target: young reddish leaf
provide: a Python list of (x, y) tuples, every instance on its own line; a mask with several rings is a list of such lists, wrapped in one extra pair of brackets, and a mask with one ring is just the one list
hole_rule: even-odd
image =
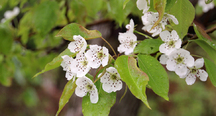
[(98, 38), (102, 36), (100, 32), (96, 30), (88, 30), (82, 26), (78, 24), (74, 23), (72, 23), (67, 25), (63, 28), (62, 28), (56, 36), (58, 37), (62, 37), (67, 40), (72, 41), (73, 41), (73, 36), (76, 35), (80, 35), (87, 40)]
[(128, 86), (133, 95), (142, 101), (147, 107), (151, 109), (148, 103), (146, 94), (145, 93), (146, 89), (146, 85), (148, 84), (149, 79), (147, 75), (141, 70), (137, 67), (137, 64), (136, 59), (135, 59), (132, 57), (123, 55), (123, 56), (118, 57), (115, 63), (115, 67), (116, 67), (121, 77), (121, 78)]
[(67, 105), (67, 103), (74, 92), (76, 87), (76, 86), (75, 82), (71, 82), (74, 80), (70, 80), (70, 82), (69, 80), (65, 86), (59, 101), (59, 108), (56, 114), (56, 117), (58, 115), (65, 105), (66, 103)]
[(159, 12), (159, 18), (158, 19), (154, 24), (152, 28), (153, 29), (154, 28), (159, 24), (163, 17), (164, 13), (165, 12), (166, 0), (153, 0), (154, 5), (154, 9), (157, 10), (158, 14)]

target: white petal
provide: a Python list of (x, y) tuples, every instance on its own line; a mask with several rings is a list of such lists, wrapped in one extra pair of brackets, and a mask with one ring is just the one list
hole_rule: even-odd
[(76, 44), (75, 46), (76, 42), (74, 41), (73, 41), (69, 43), (68, 48), (72, 53), (75, 53)]
[[(108, 82), (108, 81), (110, 78), (110, 74), (106, 72), (105, 72), (103, 76), (100, 78), (100, 82), (103, 83)], [(101, 72), (98, 76), (99, 79), (100, 75), (102, 75), (102, 74)]]
[(77, 86), (75, 90), (75, 93), (78, 97), (82, 97), (86, 95), (87, 94), (86, 90), (81, 88)]
[(119, 53), (123, 53), (125, 50), (124, 44), (120, 44), (118, 48), (117, 49), (117, 50)]
[(195, 66), (194, 65), (194, 58), (190, 55), (189, 55), (185, 56), (186, 61), (185, 59), (185, 64), (189, 67)]
[(191, 85), (195, 83), (196, 79), (196, 76), (194, 74), (190, 73), (186, 78), (185, 80), (187, 84), (187, 85)]
[(200, 58), (196, 60), (194, 64), (194, 65), (196, 68), (200, 68), (203, 67), (204, 63), (204, 59), (202, 58)]
[(117, 81), (119, 82), (115, 82), (114, 87), (115, 91), (114, 89), (114, 92), (122, 89), (122, 85), (123, 85), (121, 80)]
[(147, 5), (147, 1), (145, 0), (137, 0), (136, 4), (139, 10), (141, 10), (146, 9)]
[(167, 48), (169, 47), (165, 44), (167, 43), (164, 43), (159, 46), (159, 50), (161, 53), (165, 53), (169, 50)]
[(129, 30), (127, 32), (133, 33), (134, 29), (134, 22), (131, 18), (130, 23), (131, 24), (126, 25), (126, 28)]
[(159, 36), (160, 36), (160, 38), (164, 41), (168, 41), (168, 40), (170, 36), (170, 32), (166, 30), (162, 32), (161, 32)]
[(164, 65), (165, 65), (168, 59), (169, 59), (167, 55), (163, 54), (162, 54), (159, 59), (160, 63)]
[(208, 74), (205, 70), (199, 69), (198, 72), (198, 74), (197, 74), (200, 80), (202, 81), (206, 81), (208, 76)]
[(167, 64), (166, 67), (169, 71), (175, 71), (176, 67), (176, 65), (175, 61), (171, 58), (169, 58), (166, 63)]
[(103, 52), (105, 55), (105, 56), (102, 61), (102, 65), (103, 67), (107, 65), (108, 63), (109, 57), (109, 53), (107, 48), (105, 47), (103, 47)]
[(175, 16), (170, 14), (167, 14), (169, 19), (171, 19), (176, 25), (179, 24), (179, 23)]
[(68, 79), (66, 80), (71, 80), (73, 78), (74, 81), (76, 74), (71, 72), (72, 71), (66, 71), (66, 75), (64, 76)]
[(180, 48), (182, 43), (181, 39), (178, 39), (175, 43), (175, 48), (178, 49)]
[(93, 85), (93, 89), (95, 89), (91, 91), (90, 94), (90, 99), (91, 103), (97, 103), (98, 101), (98, 93), (97, 89), (95, 85)]
[(177, 65), (175, 71), (175, 73), (179, 76), (183, 76), (187, 74), (188, 72), (188, 70), (186, 66), (184, 65)]
[(110, 67), (106, 69), (107, 72), (108, 70), (108, 72), (113, 74), (118, 73), (116, 68), (112, 67)]
[(102, 86), (103, 90), (108, 93), (111, 93), (112, 92), (112, 88), (110, 84), (108, 84), (108, 81), (107, 83), (103, 83)]
[(171, 35), (174, 41), (175, 40), (179, 40), (179, 37), (176, 31), (174, 30), (172, 30)]

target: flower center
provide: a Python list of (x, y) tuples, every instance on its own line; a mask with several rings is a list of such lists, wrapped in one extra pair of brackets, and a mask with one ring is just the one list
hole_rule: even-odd
[(93, 86), (89, 84), (87, 86), (88, 91), (89, 90), (91, 90)]
[(183, 63), (184, 57), (179, 56), (175, 59), (177, 63), (178, 64)]
[(195, 74), (196, 72), (197, 74), (197, 69), (193, 68), (191, 69), (191, 73)]
[(110, 78), (113, 80), (116, 80), (117, 78), (117, 76), (113, 74), (112, 74)]
[(105, 56), (102, 50), (97, 53), (97, 57), (100, 59), (104, 58)]
[(88, 64), (88, 61), (82, 61), (82, 65), (85, 66)]
[(132, 40), (129, 44), (130, 47), (133, 47), (134, 43)]
[(168, 42), (168, 44), (170, 47), (174, 47), (175, 45), (174, 46), (175, 42), (172, 40)]

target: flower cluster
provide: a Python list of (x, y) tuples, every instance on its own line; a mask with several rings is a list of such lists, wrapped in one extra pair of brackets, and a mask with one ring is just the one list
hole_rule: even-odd
[[(102, 47), (97, 45), (89, 45), (90, 50), (89, 48), (87, 51), (87, 43), (83, 37), (79, 35), (74, 35), (73, 37), (74, 41), (70, 42), (68, 46), (68, 48), (71, 52), (76, 54), (76, 57), (74, 58), (67, 55), (63, 55), (62, 57), (63, 61), (62, 61), (61, 65), (66, 73), (65, 78), (66, 76), (67, 80), (71, 80), (74, 82), (76, 79), (76, 84), (77, 86), (75, 90), (75, 94), (80, 97), (86, 96), (88, 92), (89, 93), (91, 102), (93, 103), (97, 103), (99, 98), (98, 97), (98, 91), (92, 80), (85, 76), (90, 70), (92, 68), (98, 68), (102, 65), (104, 67), (108, 65), (109, 55), (108, 49), (106, 47)], [(102, 74), (98, 75), (99, 79), (101, 76), (101, 83), (103, 83), (103, 88), (107, 93), (116, 92), (116, 91), (121, 89), (122, 87), (122, 83), (120, 79), (120, 76), (117, 71), (114, 67), (109, 67), (109, 69), (108, 67), (102, 76)]]
[[(153, 27), (156, 22), (157, 22), (159, 17), (159, 13), (157, 12), (148, 12), (148, 11), (150, 7), (150, 1), (144, 0), (137, 0), (137, 6), (139, 10), (143, 10), (142, 23), (143, 21), (144, 26), (142, 29), (147, 32), (152, 33), (153, 38), (154, 37), (158, 35), (164, 43), (160, 45), (159, 50), (162, 54), (160, 58), (160, 63), (166, 65), (166, 67), (169, 71), (173, 71), (181, 78), (185, 78), (188, 85), (193, 85), (197, 77), (202, 81), (206, 81), (208, 76), (207, 72), (203, 71), (205, 70), (200, 69), (204, 64), (204, 60), (201, 58), (194, 61), (194, 59), (190, 54), (190, 52), (186, 50), (181, 48), (182, 41), (183, 40), (179, 38), (178, 33), (174, 30), (170, 31), (166, 30), (166, 25), (168, 25), (172, 22), (176, 25), (180, 24), (179, 23), (177, 19), (173, 15), (165, 13), (162, 19), (157, 26)], [(127, 55), (131, 54), (136, 46), (137, 42), (137, 37), (133, 34), (134, 28), (134, 23), (132, 19), (131, 18), (130, 22), (131, 23), (125, 26), (128, 30), (124, 33), (119, 33), (118, 39), (120, 42), (118, 49), (119, 52), (122, 53), (124, 52)], [(116, 83), (120, 81), (111, 79), (118, 79), (117, 74), (115, 78), (110, 71), (111, 68), (106, 70), (109, 72), (105, 74), (106, 78), (106, 79), (102, 77), (101, 82), (110, 80), (109, 81), (109, 82), (103, 84), (103, 88), (110, 86), (109, 90), (107, 87), (107, 92), (112, 91), (113, 91), (112, 87), (121, 87)]]

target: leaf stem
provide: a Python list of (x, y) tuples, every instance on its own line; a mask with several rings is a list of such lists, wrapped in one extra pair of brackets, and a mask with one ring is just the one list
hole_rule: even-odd
[(143, 33), (139, 32), (135, 30), (134, 31), (134, 32), (141, 35), (146, 37), (150, 39), (154, 39), (153, 38)]
[(197, 57), (200, 58), (204, 58), (202, 56), (191, 54), (191, 56)]
[(105, 41), (112, 50), (115, 55), (116, 57), (117, 55), (115, 51), (111, 45), (110, 45), (108, 41), (105, 40), (107, 39), (105, 39), (101, 36), (100, 38)]

